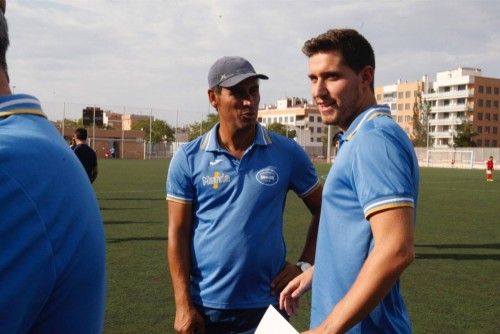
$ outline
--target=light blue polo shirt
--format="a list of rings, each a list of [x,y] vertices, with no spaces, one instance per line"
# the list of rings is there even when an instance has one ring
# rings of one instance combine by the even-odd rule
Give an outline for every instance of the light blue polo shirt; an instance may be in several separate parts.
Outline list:
[[[219,145],[217,138],[218,124],[203,136],[182,146],[174,156],[169,167],[167,186],[167,200],[193,203],[193,239],[191,247],[191,294],[195,303],[207,307],[225,309],[259,308],[278,303],[276,297],[271,294],[271,281],[285,265],[286,249],[282,231],[283,227],[283,210],[289,188],[303,198],[319,186],[319,181],[311,162],[301,147],[292,140],[268,131],[257,124],[256,138],[239,161]]]
[[[351,287],[373,246],[373,238],[367,217],[376,212],[390,208],[406,206],[416,207],[418,194],[419,172],[418,165],[413,146],[407,135],[390,117],[390,109],[386,106],[372,106],[360,114],[349,127],[344,135],[345,140],[342,144],[334,164],[325,181],[316,253],[312,292],[311,328],[316,327],[324,321],[333,308]],[[411,323],[400,291],[399,280],[378,306],[363,320],[352,328],[348,333],[411,333]]]
[[[103,330],[106,286],[105,267],[105,242],[102,221],[96,196],[81,163],[57,130],[45,117],[39,102],[35,97],[23,94],[0,96],[0,201],[1,205],[0,220],[0,333],[99,333]]]

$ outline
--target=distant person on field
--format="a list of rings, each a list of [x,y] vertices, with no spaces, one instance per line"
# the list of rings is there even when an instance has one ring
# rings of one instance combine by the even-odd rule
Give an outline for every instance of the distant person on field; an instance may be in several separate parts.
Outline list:
[[[339,152],[325,182],[324,187],[315,261],[315,265],[293,280],[281,293],[280,304],[290,315],[296,312],[300,295],[312,288],[312,296],[310,333],[411,333],[411,325],[407,310],[400,290],[399,277],[414,258],[414,228],[419,179],[419,168],[413,145],[404,131],[391,117],[388,105],[377,105],[374,93],[375,59],[373,49],[367,40],[353,29],[333,29],[306,42],[302,50],[309,59],[309,76],[313,98],[321,114],[323,123],[338,126],[344,133],[340,140]]]
[[[84,128],[77,128],[74,133],[74,137],[76,145],[73,149],[78,158],[81,162],[92,184],[97,177],[98,172],[97,165],[97,156],[95,152],[87,143],[87,130]]]
[[[494,180],[493,176],[494,164],[493,160],[493,156],[490,156],[486,163],[486,179],[488,182],[492,182]]]
[[[113,145],[110,149],[110,154],[112,159],[115,159],[115,148]]]
[[[213,64],[208,75],[208,101],[218,111],[220,122],[204,135],[180,147],[170,163],[167,184],[168,222],[168,260],[175,298],[176,312],[174,327],[177,333],[253,333],[267,308],[271,304],[277,306],[279,293],[286,284],[313,263],[317,228],[321,203],[321,185],[310,160],[301,147],[292,140],[268,131],[256,121],[260,97],[258,79],[268,79],[265,75],[256,73],[252,65],[242,57],[223,57]],[[287,263],[283,229],[283,211],[288,190],[293,190],[310,210],[312,217],[305,246],[297,264]]]
[[[0,201],[2,209],[0,215],[0,333],[62,333],[93,334],[102,332],[105,306],[105,243],[102,222],[96,197],[78,160],[68,149],[68,145],[56,128],[48,121],[37,98],[26,94],[11,94],[6,62],[6,53],[9,43],[8,29],[5,17],[5,0],[0,0]]]

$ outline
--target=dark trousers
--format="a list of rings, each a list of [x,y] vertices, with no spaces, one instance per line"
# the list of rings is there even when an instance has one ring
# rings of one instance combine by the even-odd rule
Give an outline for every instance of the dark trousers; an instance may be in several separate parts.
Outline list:
[[[267,307],[263,308],[247,309],[219,309],[209,308],[197,305],[197,308],[201,314],[205,321],[206,330],[207,334],[253,334],[267,309]]]

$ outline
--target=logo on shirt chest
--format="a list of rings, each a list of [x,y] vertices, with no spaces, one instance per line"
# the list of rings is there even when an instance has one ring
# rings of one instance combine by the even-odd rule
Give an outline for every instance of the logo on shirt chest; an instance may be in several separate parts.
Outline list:
[[[230,183],[231,179],[230,175],[215,170],[213,176],[203,176],[202,178],[203,186],[210,186],[214,189],[219,189],[220,185],[226,183]]]
[[[256,180],[260,183],[267,186],[272,186],[278,183],[279,179],[279,177],[277,173],[274,169],[270,168],[265,168],[260,170],[259,170],[256,175]]]

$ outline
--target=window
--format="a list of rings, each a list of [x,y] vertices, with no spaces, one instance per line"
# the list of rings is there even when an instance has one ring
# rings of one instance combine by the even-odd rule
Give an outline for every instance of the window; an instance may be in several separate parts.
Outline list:
[[[486,147],[489,147],[490,145],[489,146],[490,142],[487,138],[484,143],[485,148]]]
[[[495,95],[499,95],[499,87],[494,87],[494,93]]]
[[[491,94],[492,92],[492,87],[488,86],[486,88],[486,94]]]
[[[313,127],[309,127],[309,131],[312,133],[314,133],[314,128]]]
[[[273,123],[277,123],[277,117],[274,117],[273,119]]]
[[[400,123],[402,122],[403,118],[402,116],[398,116],[397,118],[397,122]]]
[[[310,122],[314,122],[314,116],[309,116],[309,120]]]
[[[497,147],[497,140],[493,140],[492,143],[492,147]]]
[[[498,129],[497,127],[492,127],[492,132],[493,134],[497,134],[498,132],[497,133]]]
[[[479,90],[478,88],[479,93],[483,93],[484,91],[484,87],[483,86],[479,86]]]
[[[483,120],[483,113],[478,113],[477,116],[478,116],[478,120]]]
[[[405,94],[405,98],[410,98],[411,96],[411,91],[406,91]]]
[[[282,117],[279,117],[279,121],[277,122],[282,123],[283,119]]]
[[[490,120],[490,113],[485,113],[485,114],[484,117],[485,115],[485,120]]]
[[[486,100],[486,106],[487,108],[491,108],[491,100]]]
[[[444,87],[444,92],[449,92],[450,91],[450,87],[449,86],[445,86],[447,87]]]
[[[290,122],[294,122],[295,121],[295,117],[294,116],[290,116]]]
[[[483,130],[482,126],[478,126],[477,128],[477,132],[480,133],[484,132],[483,131]]]
[[[321,127],[317,127],[316,131],[318,132],[316,133],[321,133],[322,132],[322,128]]]
[[[397,106],[397,110],[400,111],[404,110],[403,109],[403,104],[398,104]]]
[[[321,122],[322,121],[321,116],[318,116],[317,118],[317,122]]]
[[[498,121],[498,114],[494,113],[496,114],[493,114],[493,121]]]
[[[460,91],[465,90],[466,89],[466,85],[458,85],[458,88],[456,88]]]
[[[405,110],[410,110],[410,103],[405,103]]]
[[[450,105],[450,101],[451,100],[447,99],[445,100],[444,101],[444,106],[446,106]]]
[[[483,101],[484,100],[480,99],[478,101],[478,107],[483,107]]]
[[[411,117],[408,115],[406,115],[405,118],[405,122],[410,122],[411,121]]]
[[[496,108],[499,108],[499,101],[498,100],[494,100],[493,102],[493,106]]]
[[[377,100],[380,101],[382,100],[382,95],[381,94],[377,94],[376,97]]]
[[[402,99],[404,95],[404,92],[398,92],[398,99]]]
[[[465,104],[465,98],[461,98],[457,99],[457,104],[462,104],[460,105]]]
[[[477,146],[480,147],[482,146],[482,140],[478,139],[480,140],[477,140]]]
[[[287,123],[288,123],[288,116],[285,116],[284,118],[284,122]]]
[[[484,129],[486,134],[487,132],[489,135],[490,131],[490,127],[488,126],[487,125]]]
[[[317,137],[319,138],[316,138],[316,142],[322,142],[322,138],[321,137]]]

